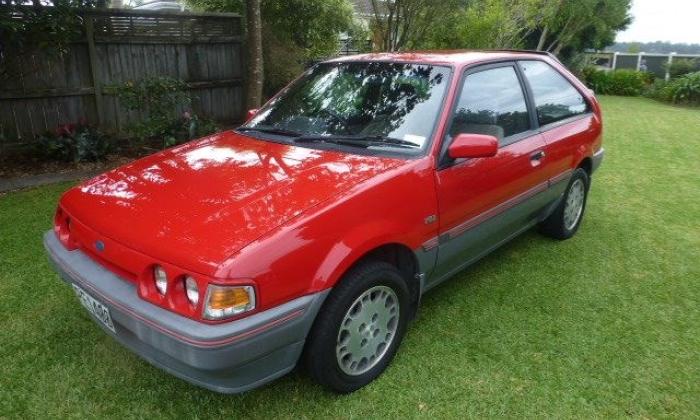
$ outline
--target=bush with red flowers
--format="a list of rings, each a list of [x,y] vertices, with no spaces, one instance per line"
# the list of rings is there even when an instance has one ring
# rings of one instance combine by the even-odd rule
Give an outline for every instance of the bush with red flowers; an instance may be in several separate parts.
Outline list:
[[[36,150],[38,155],[43,157],[48,160],[68,162],[83,162],[103,160],[112,148],[113,144],[110,138],[88,124],[83,119],[77,123],[65,124],[58,127],[51,132],[48,132],[38,137],[36,144]]]

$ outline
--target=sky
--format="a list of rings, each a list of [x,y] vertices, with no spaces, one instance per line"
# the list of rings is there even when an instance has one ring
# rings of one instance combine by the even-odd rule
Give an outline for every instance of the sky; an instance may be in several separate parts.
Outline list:
[[[677,43],[700,43],[700,0],[634,0],[631,11],[633,21],[627,30],[618,33],[616,40],[620,42],[628,42],[633,41],[642,42],[665,41]]]

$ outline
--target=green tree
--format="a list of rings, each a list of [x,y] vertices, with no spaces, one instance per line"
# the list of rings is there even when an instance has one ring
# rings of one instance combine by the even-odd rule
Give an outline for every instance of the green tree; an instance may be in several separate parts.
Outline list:
[[[337,52],[339,45],[339,37],[341,33],[351,31],[353,27],[352,6],[345,0],[260,0],[260,7],[262,26],[262,40],[264,63],[264,94],[269,96],[285,85],[289,80],[302,71],[305,63],[311,60],[333,55]],[[246,14],[245,0],[187,0],[193,7],[200,10],[231,12]]]
[[[296,47],[303,49],[307,58],[314,58],[336,54],[339,44],[339,34],[352,30],[353,18],[352,6],[345,0],[263,0],[262,7],[263,23],[280,38],[292,41]]]
[[[446,20],[454,16],[454,11],[458,9],[461,1],[457,0],[444,0],[437,2],[430,0],[396,0],[392,1],[380,0],[371,0],[373,15],[371,26],[378,44],[378,48],[383,51],[396,51],[408,48],[420,47],[426,44],[425,38]]]
[[[28,66],[28,60],[22,59],[40,54],[42,60],[52,60],[58,58],[67,52],[69,43],[79,39],[83,33],[82,19],[79,13],[80,8],[94,7],[96,2],[92,0],[33,0],[31,3],[23,0],[0,0],[0,79],[15,77],[16,73],[32,71]]]
[[[427,36],[416,44],[425,48],[526,48],[553,52],[558,55],[582,50],[586,48],[599,48],[613,43],[616,32],[627,26],[630,22],[629,11],[631,0],[460,0],[440,13],[440,18],[427,32]]]
[[[541,6],[544,0],[476,0],[466,1],[462,0],[441,17],[439,24],[432,28],[420,46],[427,48],[519,48],[523,46],[527,38],[536,30],[538,22],[543,18],[543,12]]]
[[[545,0],[483,0],[474,2],[469,6],[466,24],[481,27],[480,32],[472,31],[472,38],[477,39],[484,48],[522,48],[528,36],[536,29],[537,25],[544,17],[542,6]]]
[[[599,49],[614,42],[615,34],[628,26],[631,21],[629,10],[631,6],[631,0],[579,0],[575,1],[561,0],[544,0],[541,4],[543,12],[543,17],[538,29],[539,37],[535,48],[539,50],[548,51],[558,55],[566,48],[580,51],[586,48],[594,48]]]
[[[641,47],[639,43],[630,43],[627,49],[627,52],[636,54],[640,52],[641,52]]]

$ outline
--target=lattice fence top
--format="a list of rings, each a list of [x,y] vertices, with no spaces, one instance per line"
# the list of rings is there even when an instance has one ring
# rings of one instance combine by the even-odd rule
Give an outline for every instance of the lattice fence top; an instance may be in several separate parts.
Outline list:
[[[96,39],[121,37],[160,40],[203,39],[203,38],[223,40],[240,36],[242,31],[240,16],[233,14],[198,14],[178,12],[150,11],[129,11],[125,10],[104,14],[93,11],[87,12],[85,17],[93,19]]]
[[[126,9],[84,9],[79,13],[87,20],[92,20],[94,28],[94,34],[97,41],[119,38],[127,40],[147,40],[173,42],[185,40],[215,40],[219,42],[229,42],[233,40],[239,40],[243,32],[242,21],[240,15],[229,13],[196,13],[173,11],[134,10]],[[10,8],[0,4],[1,9],[11,10],[5,14],[17,20],[23,20],[23,11],[28,10],[29,6],[14,6]],[[51,13],[51,7],[44,7],[46,13]]]

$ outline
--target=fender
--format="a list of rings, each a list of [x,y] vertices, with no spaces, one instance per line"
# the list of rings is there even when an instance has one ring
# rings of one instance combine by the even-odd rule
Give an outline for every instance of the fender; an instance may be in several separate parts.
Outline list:
[[[593,156],[592,146],[588,143],[584,143],[586,144],[581,144],[577,147],[572,160],[573,165],[571,169],[575,169],[580,166],[584,159]]]
[[[348,232],[341,242],[336,243],[325,256],[314,275],[310,292],[326,289],[334,286],[351,266],[364,256],[373,250],[385,245],[394,244],[403,245],[410,249],[415,248],[394,233],[401,227],[396,223],[384,218],[384,220],[374,220],[357,227]]]
[[[350,267],[355,262],[375,248],[392,243],[403,245],[412,250],[419,248],[422,243],[437,234],[437,223],[425,223],[425,218],[437,213],[437,201],[432,170],[432,157],[426,156],[408,162],[356,186],[344,194],[318,206],[252,242],[227,259],[217,270],[217,277],[242,279],[254,282],[260,289],[261,309],[269,308],[294,298],[332,287]],[[412,205],[402,205],[409,197]]]

